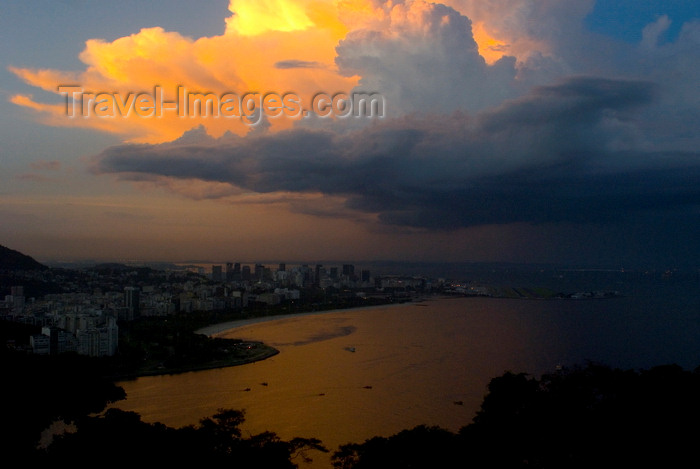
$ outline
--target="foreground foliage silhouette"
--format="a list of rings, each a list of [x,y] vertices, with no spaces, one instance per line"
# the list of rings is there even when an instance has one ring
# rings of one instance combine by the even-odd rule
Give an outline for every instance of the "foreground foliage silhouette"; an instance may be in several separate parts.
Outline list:
[[[542,376],[539,380],[524,374],[507,373],[491,381],[488,394],[473,422],[455,433],[436,427],[419,426],[387,438],[376,437],[359,444],[342,445],[331,458],[336,469],[462,468],[551,468],[556,469],[579,468],[696,467],[699,459],[696,449],[700,431],[700,371],[688,372],[675,365],[660,366],[642,372],[626,371],[591,363]]]
[[[335,469],[551,468],[555,469],[657,467],[696,467],[699,459],[695,449],[700,433],[700,369],[690,372],[671,364],[640,371],[613,369],[603,365],[590,363],[543,375],[539,380],[523,373],[507,373],[491,381],[479,412],[471,423],[454,432],[437,427],[419,426],[388,437],[374,437],[362,443],[349,443],[338,448],[331,458]],[[18,457],[29,466],[64,463],[73,467],[91,467],[98,463],[114,466],[139,462],[161,466],[169,464],[225,464],[230,467],[294,469],[314,451],[327,451],[318,439],[295,438],[287,441],[270,432],[246,436],[241,431],[244,413],[226,408],[194,425],[176,429],[157,423],[145,423],[137,413],[111,409],[99,415],[107,403],[124,398],[123,390],[104,380],[96,369],[97,363],[76,356],[53,360],[9,360],[3,355],[10,376],[15,377],[3,391],[2,414],[10,432],[2,441],[2,452],[9,460]],[[41,430],[56,419],[74,423],[77,431],[60,435],[46,449],[36,449]]]
[[[73,422],[93,413],[101,412],[107,405],[125,398],[124,390],[103,376],[104,360],[75,354],[63,354],[56,356],[42,356],[20,352],[12,352],[0,346],[0,362],[5,380],[0,388],[0,415],[7,431],[0,441],[0,452],[9,459],[27,459],[35,456],[35,449],[39,443],[43,430],[56,421]]]
[[[198,425],[175,429],[159,423],[151,424],[143,422],[137,413],[111,409],[103,413],[105,407],[126,397],[124,390],[102,375],[109,364],[103,360],[74,354],[43,356],[13,352],[0,347],[0,361],[7,380],[0,389],[0,415],[7,431],[0,441],[0,451],[7,461],[15,460],[32,467],[65,463],[69,467],[84,467],[130,465],[137,461],[146,464],[182,464],[223,463],[230,467],[244,467],[293,469],[314,450],[327,452],[318,439],[295,438],[287,441],[270,432],[243,437],[240,427],[244,420],[243,411],[222,409],[214,416],[201,420]],[[71,432],[56,436],[50,444],[40,448],[42,432],[54,422],[69,423]]]
[[[198,425],[174,429],[158,423],[152,424],[143,422],[138,414],[110,408],[103,416],[84,418],[78,425],[78,432],[59,435],[46,451],[41,452],[37,458],[39,463],[66,464],[75,467],[77,462],[84,461],[92,467],[95,461],[104,461],[113,466],[136,463],[166,465],[170,464],[180,467],[184,464],[208,465],[220,464],[224,467],[246,467],[292,469],[298,467],[294,460],[299,459],[308,460],[307,451],[312,450],[327,451],[317,439],[295,438],[289,441],[281,440],[276,434],[269,432],[243,437],[239,427],[244,421],[244,413],[238,410],[222,409],[210,418],[202,419]]]

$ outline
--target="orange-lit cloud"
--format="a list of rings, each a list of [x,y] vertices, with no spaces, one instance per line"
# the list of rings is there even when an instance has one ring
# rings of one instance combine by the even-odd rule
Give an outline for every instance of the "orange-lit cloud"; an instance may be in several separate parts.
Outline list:
[[[289,32],[294,31],[302,31],[314,28],[335,29],[342,33],[345,29],[338,19],[334,1],[304,0],[291,1],[287,0],[259,0],[255,1],[237,0],[231,0],[229,9],[235,14],[226,19],[227,33],[245,36],[254,36],[271,31]]]
[[[81,71],[37,70],[15,67],[9,69],[27,83],[53,93],[62,85],[76,85],[86,92],[118,94],[125,101],[130,94],[151,93],[159,85],[166,102],[176,102],[179,85],[192,92],[210,92],[217,96],[230,92],[240,96],[249,92],[282,94],[291,92],[300,97],[305,109],[309,109],[311,96],[319,92],[349,92],[359,84],[362,77],[348,73],[340,74],[336,67],[337,46],[352,30],[380,30],[393,24],[392,34],[400,35],[429,27],[426,19],[433,3],[424,1],[384,2],[373,0],[231,0],[224,35],[194,39],[158,27],[148,28],[110,42],[99,39],[88,39],[79,57],[86,67]],[[26,95],[14,95],[11,102],[37,112],[44,123],[56,126],[79,126],[122,135],[125,141],[148,143],[172,141],[188,130],[203,125],[211,136],[219,137],[228,131],[241,136],[252,129],[239,118],[181,117],[174,112],[165,112],[157,118],[144,118],[133,113],[113,118],[85,117],[66,118],[65,103],[41,103]],[[483,18],[472,23],[479,53],[492,65],[510,46],[485,25],[489,15],[482,14]],[[294,119],[285,116],[269,120],[271,129],[290,128]],[[453,2],[453,8],[479,12],[459,2]]]
[[[492,64],[494,63],[508,53],[509,48],[506,42],[493,38],[487,31],[484,22],[472,22],[472,29],[476,43],[477,43],[480,55],[483,56],[488,64]]]
[[[247,92],[284,94],[291,91],[303,99],[309,99],[317,92],[349,91],[357,82],[357,77],[343,77],[336,73],[334,64],[335,46],[347,31],[339,20],[335,2],[232,0],[230,7],[233,16],[227,18],[227,30],[222,36],[204,37],[196,40],[157,27],[143,29],[137,33],[109,42],[99,39],[89,39],[79,58],[87,65],[84,71],[72,72],[45,69],[35,70],[13,67],[9,69],[27,83],[53,93],[62,85],[76,85],[86,92],[108,93],[126,98],[131,93],[153,93],[154,86],[161,86],[165,100],[175,102],[179,85],[192,92],[211,92],[218,96],[228,92],[243,96]],[[251,128],[239,119],[185,118],[166,112],[160,118],[144,118],[134,115],[109,119],[79,117],[70,119],[65,116],[65,104],[49,104],[36,102],[31,96],[17,95],[11,98],[12,103],[40,112],[46,124],[88,127],[123,135],[127,141],[154,143],[173,140],[187,130],[203,125],[212,136],[219,136],[228,131],[239,134],[247,133]],[[291,125],[290,119],[278,119],[270,123],[272,127],[284,128]],[[278,67],[279,63],[304,63],[317,65],[313,67]]]
[[[559,60],[554,45],[563,36],[574,36],[580,28],[581,22],[594,6],[594,0],[479,0],[442,0],[443,3],[453,8],[471,19],[475,38],[480,52],[488,62],[492,63],[504,54],[515,57],[520,67],[527,67],[526,62],[532,58],[548,57],[554,60]]]

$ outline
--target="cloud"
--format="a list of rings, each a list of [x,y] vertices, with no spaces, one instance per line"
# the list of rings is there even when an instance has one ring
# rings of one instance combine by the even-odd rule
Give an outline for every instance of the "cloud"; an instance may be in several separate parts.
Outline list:
[[[308,68],[322,68],[325,66],[317,62],[311,61],[295,60],[291,59],[277,62],[274,64],[275,68],[280,69]]]
[[[650,38],[650,31],[664,26],[665,21],[663,17],[646,30],[645,38],[629,55],[635,63],[634,68],[630,67],[634,74],[644,76],[658,84],[660,89],[658,102],[645,113],[644,133],[653,135],[656,146],[669,151],[678,150],[683,151],[697,149],[700,145],[700,133],[696,131],[700,126],[700,95],[697,91],[698,75],[698,63],[700,63],[700,20],[687,21],[682,27],[676,41],[660,44]]]
[[[515,59],[503,58],[491,65],[481,56],[473,35],[471,21],[452,8],[439,4],[420,1],[408,2],[388,2],[381,4],[384,14],[381,21],[375,21],[362,28],[351,31],[338,45],[336,62],[340,72],[348,76],[357,75],[361,77],[357,90],[379,92],[385,97],[392,116],[414,113],[450,113],[458,109],[473,112],[501,102],[505,98],[514,97]]]
[[[35,170],[44,171],[56,171],[60,170],[61,166],[61,162],[54,160],[41,160],[43,161],[38,161],[30,163],[31,168]]]
[[[123,98],[132,93],[152,93],[158,85],[166,102],[176,101],[180,85],[194,92],[210,92],[215,94],[256,92],[297,93],[308,110],[313,96],[320,92],[334,93],[354,90],[383,93],[389,102],[388,109],[397,116],[411,113],[477,111],[523,94],[534,84],[559,72],[561,57],[551,52],[551,36],[544,33],[558,21],[574,24],[567,14],[579,19],[585,8],[566,5],[572,2],[547,1],[551,8],[540,7],[538,2],[449,2],[452,6],[429,1],[331,0],[231,0],[224,34],[196,39],[158,27],[147,28],[115,40],[89,39],[79,57],[86,67],[82,70],[31,69],[11,65],[10,70],[26,83],[67,99],[57,91],[60,85],[77,85],[87,92],[117,94]],[[187,131],[202,125],[212,137],[231,132],[244,135],[254,129],[237,119],[181,118],[174,111],[155,118],[142,118],[132,112],[127,118],[66,118],[65,104],[43,103],[24,93],[11,97],[12,103],[35,111],[45,125],[83,127],[119,134],[128,142],[156,143],[174,140]],[[299,122],[284,118],[269,121],[271,130],[284,130]],[[543,20],[542,28],[531,27]]]
[[[383,224],[441,230],[495,224],[524,223],[597,223],[621,220],[637,213],[681,209],[700,205],[700,155],[696,152],[678,153],[646,152],[639,148],[632,131],[625,150],[620,150],[618,121],[630,120],[637,110],[654,102],[656,88],[649,82],[572,76],[556,85],[537,88],[527,95],[471,117],[459,113],[438,118],[405,117],[351,132],[301,128],[249,137],[234,137],[197,144],[176,142],[158,145],[123,145],[107,149],[93,159],[93,171],[98,174],[117,174],[124,178],[163,177],[181,181],[196,179],[260,194],[322,194],[344,201],[344,209],[376,218]],[[305,204],[303,197],[295,201],[296,211]]]
[[[48,69],[34,69],[12,66],[8,69],[29,85],[55,94],[62,100],[67,98],[58,91],[59,86],[76,85],[86,93],[112,93],[126,100],[130,94],[153,93],[156,86],[162,90],[164,102],[177,102],[178,88],[183,87],[192,92],[211,93],[218,96],[228,93],[296,93],[310,109],[309,101],[318,92],[350,91],[357,83],[357,78],[338,75],[334,62],[335,46],[347,31],[338,18],[334,1],[232,0],[230,6],[231,12],[224,35],[195,39],[158,27],[146,28],[110,42],[100,39],[88,39],[80,56],[85,70],[64,71]],[[70,118],[66,116],[66,104],[43,103],[26,94],[17,94],[10,99],[15,104],[35,111],[45,124],[70,127],[85,127],[121,135],[126,141],[155,143],[174,140],[187,131],[203,125],[209,134],[217,137],[229,131],[242,135],[252,130],[244,121],[233,118],[181,117],[175,112],[165,112],[157,118],[143,118],[132,112],[126,117],[113,118],[85,117]],[[269,123],[274,129],[290,128],[293,118],[280,118]]]
[[[48,177],[45,173],[49,172],[54,174],[61,170],[61,162],[53,160],[40,160],[34,162],[28,163],[32,170],[37,171],[32,173],[24,173],[15,175],[15,179],[22,181],[37,182],[37,183],[58,182],[59,179],[52,177]],[[35,172],[43,173],[45,174],[39,174]]]
[[[697,92],[697,65],[700,61],[700,21],[686,21],[674,42],[659,40],[670,25],[664,16],[640,31],[643,40],[636,44],[614,40],[586,29],[584,21],[593,8],[594,0],[447,0],[440,2],[416,0],[232,0],[224,35],[195,39],[154,27],[111,41],[89,40],[80,56],[85,69],[74,71],[11,69],[27,83],[55,93],[56,84],[78,83],[90,90],[147,91],[158,83],[171,95],[179,83],[200,92],[293,91],[306,98],[318,92],[379,92],[386,100],[387,116],[383,119],[269,119],[255,128],[224,119],[85,119],[65,120],[63,105],[38,103],[31,96],[15,95],[12,102],[39,113],[52,125],[83,126],[122,134],[126,143],[106,149],[92,159],[92,171],[99,175],[112,175],[145,190],[165,190],[205,205],[212,200],[243,207],[263,218],[269,208],[293,218],[301,214],[367,228],[376,233],[409,233],[480,232],[483,239],[514,239],[524,232],[546,246],[538,231],[560,234],[571,247],[592,233],[640,239],[635,230],[659,241],[671,241],[673,231],[691,232],[698,225],[700,174],[700,96]]]
[[[15,179],[23,181],[37,182],[39,183],[52,182],[56,182],[58,179],[46,177],[42,175],[31,173],[25,173],[21,174],[15,175]]]
[[[527,68],[531,59],[538,61],[545,57],[551,70],[557,69],[558,73],[582,72],[578,70],[572,70],[568,50],[585,36],[590,40],[583,28],[583,20],[591,11],[594,5],[594,0],[582,0],[574,2],[566,0],[446,0],[442,3],[450,6],[479,25],[482,32],[500,43],[500,47],[506,49],[508,54],[517,58],[519,68]]]

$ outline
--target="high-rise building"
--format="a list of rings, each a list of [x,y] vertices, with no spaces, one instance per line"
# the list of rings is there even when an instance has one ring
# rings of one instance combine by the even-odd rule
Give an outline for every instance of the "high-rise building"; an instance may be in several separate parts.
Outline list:
[[[362,282],[369,282],[370,280],[370,271],[368,270],[364,270],[364,268],[361,272],[361,278]]]
[[[24,311],[25,303],[25,299],[23,286],[11,286],[10,292],[11,300],[12,312],[15,314],[22,314]]]
[[[250,266],[246,265],[242,267],[242,271],[241,273],[242,277],[242,280],[246,281],[250,281],[251,279],[251,273]]]
[[[284,263],[280,263],[278,269],[278,271],[283,272],[287,271],[286,270],[286,264]]]
[[[233,263],[227,261],[226,266],[225,277],[227,282],[234,280],[234,272]]]
[[[302,284],[303,286],[307,286],[310,284],[312,275],[310,267],[305,264],[300,267],[300,271],[302,275]]]
[[[140,301],[139,290],[137,287],[124,287],[124,303],[126,308],[127,314],[126,319],[130,321],[138,317],[140,313],[139,306]]]
[[[220,265],[213,265],[212,268],[212,279],[213,281],[217,281],[219,282],[223,280],[222,270],[222,266]]]
[[[338,267],[331,267],[330,270],[330,275],[331,279],[335,279],[334,280],[338,278]]]
[[[316,286],[320,286],[321,279],[322,275],[322,267],[324,267],[320,264],[315,265],[315,275],[314,282]]]
[[[342,266],[344,267],[342,272],[343,276],[349,277],[350,278],[354,277],[354,265],[346,264]]]

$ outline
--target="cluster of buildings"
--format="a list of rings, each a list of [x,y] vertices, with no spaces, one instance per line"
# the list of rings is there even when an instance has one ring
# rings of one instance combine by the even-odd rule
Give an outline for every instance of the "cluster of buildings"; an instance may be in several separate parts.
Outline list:
[[[29,346],[34,354],[53,355],[65,352],[76,352],[80,354],[97,357],[114,355],[118,347],[119,329],[117,324],[119,317],[117,310],[111,310],[107,315],[102,307],[110,302],[121,303],[116,292],[105,295],[86,295],[78,293],[50,294],[40,299],[25,297],[23,286],[12,286],[10,295],[6,295],[0,306],[3,319],[32,325],[41,326],[40,333],[29,336]]]
[[[40,334],[30,335],[30,346],[34,354],[50,355],[71,352],[95,357],[112,356],[117,352],[119,332],[116,319],[112,317],[105,317],[81,315],[69,315],[61,317],[58,325],[42,327]]]
[[[400,292],[425,290],[427,282],[424,278],[386,276],[373,278],[368,269],[356,270],[353,264],[325,267],[321,264],[288,266],[282,263],[273,267],[260,264],[246,265],[231,263],[211,266],[211,271],[194,273],[186,268],[175,270],[158,270],[117,265],[100,269],[96,268],[55,272],[53,282],[61,285],[63,292],[45,294],[40,297],[26,297],[24,286],[13,286],[0,305],[0,318],[40,326],[41,332],[30,337],[30,346],[33,353],[50,354],[72,351],[91,356],[107,356],[115,354],[118,348],[118,321],[129,321],[146,316],[166,317],[174,314],[201,311],[234,311],[246,308],[253,304],[276,305],[290,301],[303,301],[307,289],[322,289],[332,295],[371,296],[394,295]]]
[[[337,266],[325,267],[319,263],[314,266],[306,265],[300,265],[290,268],[284,263],[278,264],[276,269],[270,266],[259,264],[252,266],[229,262],[224,265],[212,265],[211,279],[216,282],[225,282],[241,284],[273,284],[285,287],[305,288],[310,287],[326,288],[330,287],[339,288],[366,288],[374,285],[369,270],[364,270],[355,271],[355,266],[351,264],[344,264],[341,269]]]

